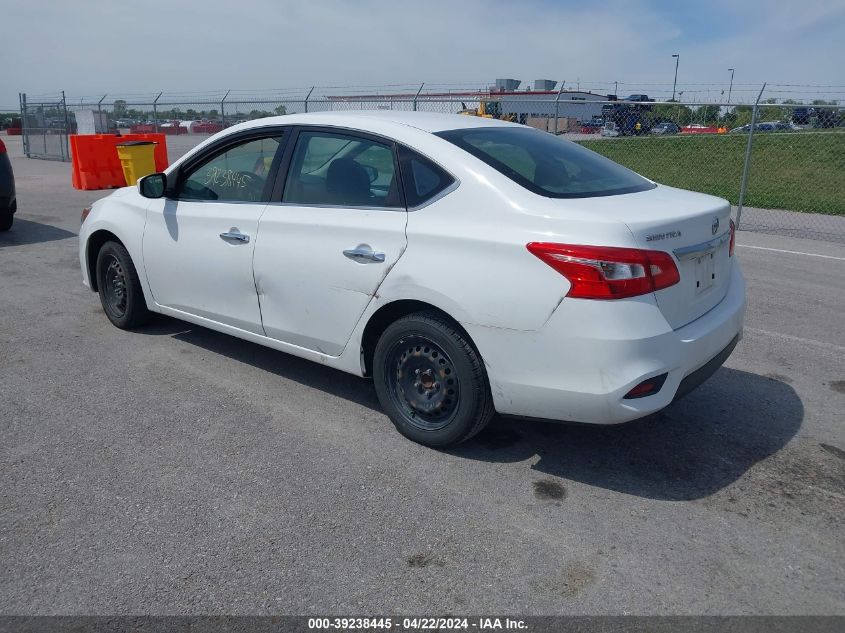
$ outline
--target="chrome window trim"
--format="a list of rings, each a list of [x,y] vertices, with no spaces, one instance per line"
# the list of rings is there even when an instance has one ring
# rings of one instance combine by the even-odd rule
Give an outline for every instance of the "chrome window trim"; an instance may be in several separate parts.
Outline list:
[[[276,202],[271,202],[266,206],[279,207],[295,207],[318,208],[353,210],[378,211],[406,212],[405,207],[385,206],[346,205],[327,204],[319,203],[307,203],[285,202],[278,201]]]
[[[408,207],[408,212],[414,212],[425,208],[443,198],[451,193],[459,187],[461,183],[460,180],[452,176],[454,182],[434,196],[426,200],[422,203],[413,207]],[[448,171],[444,170],[448,173]]]

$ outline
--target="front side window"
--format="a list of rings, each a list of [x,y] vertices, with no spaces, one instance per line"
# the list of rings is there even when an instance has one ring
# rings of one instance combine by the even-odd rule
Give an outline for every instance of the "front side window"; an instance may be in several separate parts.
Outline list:
[[[256,202],[265,200],[264,191],[274,158],[279,150],[282,140],[282,136],[275,136],[246,141],[223,151],[189,172],[181,181],[176,192],[177,199],[190,200]]]
[[[340,133],[303,131],[299,134],[293,154],[282,201],[288,203],[356,207],[398,207],[402,205],[392,146],[365,138]]]
[[[541,131],[516,127],[483,127],[444,131],[436,134],[473,155],[532,192],[551,198],[575,198],[607,196],[651,190],[655,185],[632,171],[582,146]]]

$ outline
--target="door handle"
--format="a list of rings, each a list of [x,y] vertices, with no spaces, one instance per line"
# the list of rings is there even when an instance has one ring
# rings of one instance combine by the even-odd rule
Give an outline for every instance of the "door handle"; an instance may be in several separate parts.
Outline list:
[[[230,240],[244,243],[248,243],[250,238],[249,235],[241,233],[235,230],[221,233],[220,237],[225,240]]]
[[[373,262],[377,263],[381,263],[385,261],[385,254],[382,252],[377,252],[371,249],[363,247],[356,247],[358,248],[344,250],[343,255],[352,260],[361,263]]]

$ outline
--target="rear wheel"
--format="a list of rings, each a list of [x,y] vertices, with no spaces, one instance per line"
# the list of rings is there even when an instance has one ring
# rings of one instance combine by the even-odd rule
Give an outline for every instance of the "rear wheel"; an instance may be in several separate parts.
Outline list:
[[[102,246],[98,254],[96,267],[97,285],[103,309],[112,324],[121,329],[131,329],[141,326],[149,320],[151,314],[147,309],[140,282],[136,270],[127,250],[117,242],[109,241]]]
[[[492,418],[494,411],[485,370],[477,351],[454,323],[436,312],[423,312],[402,317],[386,328],[377,343],[374,354],[373,375],[376,391],[383,408],[399,431],[412,440],[432,447],[443,447],[459,443],[478,433]]]

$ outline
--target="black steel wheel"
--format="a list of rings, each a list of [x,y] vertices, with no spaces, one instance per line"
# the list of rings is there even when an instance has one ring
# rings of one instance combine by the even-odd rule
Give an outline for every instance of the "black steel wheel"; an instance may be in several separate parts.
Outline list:
[[[473,436],[489,422],[494,412],[484,366],[476,350],[459,327],[444,315],[434,312],[412,314],[401,318],[386,328],[377,343],[374,355],[373,376],[377,394],[383,407],[399,431],[413,440],[426,445],[441,447],[456,444]]]
[[[127,305],[127,300],[126,277],[125,272],[116,255],[109,253],[104,256],[103,264],[106,268],[104,273],[102,290],[103,296],[104,306],[108,313],[116,318],[120,318],[125,314]]]
[[[104,311],[111,322],[120,329],[132,329],[145,323],[150,317],[136,270],[127,250],[119,242],[109,241],[102,246],[98,254],[96,266],[97,287]]]
[[[432,431],[447,426],[457,410],[460,394],[460,387],[452,360],[436,343],[427,337],[419,335],[414,335],[394,341],[389,353],[387,373],[390,395],[409,423],[423,430]]]

